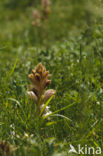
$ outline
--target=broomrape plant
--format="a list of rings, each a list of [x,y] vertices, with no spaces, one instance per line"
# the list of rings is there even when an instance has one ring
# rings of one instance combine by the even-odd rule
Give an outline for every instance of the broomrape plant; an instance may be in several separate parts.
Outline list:
[[[50,6],[51,5],[50,0],[42,0],[42,11],[43,13],[42,20],[44,20],[48,19],[48,17],[51,11]]]
[[[51,100],[53,96],[56,92],[56,91],[52,89],[46,90],[47,86],[50,85],[51,81],[50,79],[49,81],[50,76],[49,71],[47,71],[45,67],[41,64],[43,63],[39,63],[35,68],[36,69],[33,69],[31,74],[28,75],[30,76],[28,76],[31,81],[32,81],[32,85],[30,86],[29,87],[29,91],[27,92],[31,99],[33,99],[35,104],[36,104],[37,110],[37,114],[44,117],[45,116],[46,116],[52,113],[49,109],[48,105],[47,107],[49,101]],[[47,101],[47,102],[45,105],[44,103]]]
[[[41,27],[44,25],[46,24],[44,23],[48,20],[49,16],[49,15],[51,12],[50,4],[51,6],[50,0],[42,0],[41,5],[41,11],[40,11],[36,9],[34,10],[33,14],[33,18],[32,25],[38,28],[38,27],[42,26]]]
[[[56,116],[61,117],[70,121],[72,121],[69,118],[63,115],[57,114],[59,112],[63,110],[67,109],[75,104],[75,103],[68,105],[60,109],[53,112],[51,112],[48,106],[48,105],[54,96],[56,92],[56,91],[52,89],[46,90],[46,89],[51,82],[51,80],[49,80],[50,76],[49,71],[47,71],[45,67],[41,64],[43,63],[39,63],[35,68],[36,69],[33,69],[31,74],[28,75],[30,76],[28,76],[32,83],[33,84],[29,86],[29,91],[27,93],[34,102],[36,104],[37,112],[38,116],[42,116],[44,120],[45,119],[51,119],[48,117],[52,116]]]

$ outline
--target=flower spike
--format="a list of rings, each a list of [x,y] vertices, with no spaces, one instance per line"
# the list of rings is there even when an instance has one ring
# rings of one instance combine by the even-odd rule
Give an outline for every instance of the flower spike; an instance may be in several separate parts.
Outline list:
[[[26,93],[31,97],[29,98],[33,99],[36,104],[38,109],[38,113],[40,114],[42,107],[43,109],[44,103],[45,102],[48,100],[49,100],[50,97],[56,93],[56,91],[52,89],[46,90],[46,89],[51,82],[51,80],[49,80],[50,76],[49,71],[47,71],[45,67],[41,64],[43,63],[39,63],[35,68],[36,69],[33,69],[31,74],[28,75],[30,76],[28,76],[32,83],[33,84],[29,87],[29,91]],[[47,107],[46,107],[42,115],[45,116],[45,114],[50,112],[50,113],[52,112],[48,110],[50,109]]]

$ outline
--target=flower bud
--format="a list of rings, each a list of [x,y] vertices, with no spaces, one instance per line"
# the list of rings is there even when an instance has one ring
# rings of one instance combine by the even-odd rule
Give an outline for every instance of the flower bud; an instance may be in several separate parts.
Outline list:
[[[50,90],[45,91],[43,98],[43,101],[45,101],[49,99],[50,97],[56,93],[56,91],[52,89],[48,89]]]
[[[37,102],[37,98],[38,99],[36,95],[33,91],[28,91],[27,93],[30,97],[30,98],[35,100],[35,102]]]

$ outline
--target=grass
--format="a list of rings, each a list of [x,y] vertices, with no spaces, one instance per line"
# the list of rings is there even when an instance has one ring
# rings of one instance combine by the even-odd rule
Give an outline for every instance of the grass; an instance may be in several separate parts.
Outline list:
[[[101,55],[98,50],[96,54],[92,47],[92,51],[88,51],[84,45],[80,52],[80,47],[71,41],[69,41],[59,46],[52,49],[46,53],[46,50],[40,50],[33,48],[29,48],[25,50],[20,53],[19,51],[20,47],[17,47],[16,53],[14,53],[14,49],[11,48],[11,55],[8,54],[8,48],[2,49],[4,51],[5,59],[2,58],[0,62],[2,66],[1,71],[2,74],[0,76],[1,82],[0,86],[1,86],[0,94],[1,112],[0,118],[1,122],[0,127],[0,135],[2,140],[6,140],[18,148],[14,153],[18,155],[28,155],[32,155],[33,153],[36,155],[48,155],[52,155],[54,151],[62,153],[63,150],[66,155],[69,148],[70,143],[74,145],[81,144],[87,144],[91,147],[97,145],[101,147],[102,145],[102,110],[103,112],[102,102],[103,98],[102,97],[102,59]],[[54,99],[49,103],[52,111],[60,115],[52,115],[50,121],[43,119],[43,120],[36,118],[35,111],[35,106],[32,100],[29,99],[26,94],[28,83],[29,85],[28,75],[33,67],[40,61],[51,71],[51,78],[52,82],[51,87],[55,89],[57,93]],[[5,56],[9,55],[9,59],[5,57]],[[35,154],[36,153],[40,152],[39,154]],[[69,118],[70,120],[66,119]]]
[[[20,18],[19,20],[16,16],[12,17],[16,20],[10,20],[11,16],[14,16],[9,12],[13,12],[8,9],[4,14],[8,13],[8,19],[3,21],[3,16],[0,20],[3,22],[0,25],[1,42],[0,43],[0,115],[0,142],[5,139],[8,143],[17,149],[13,152],[13,156],[59,156],[71,156],[74,154],[68,154],[68,150],[70,149],[70,144],[77,148],[78,143],[82,146],[88,145],[90,147],[103,147],[103,76],[103,30],[102,21],[98,19],[93,25],[83,27],[80,32],[77,27],[76,37],[72,32],[72,30],[69,32],[70,36],[66,38],[65,33],[69,30],[64,26],[62,27],[66,29],[62,32],[59,28],[59,36],[55,33],[59,26],[52,23],[54,33],[53,35],[48,27],[47,35],[49,39],[44,43],[39,44],[38,41],[42,41],[42,37],[40,35],[37,40],[38,33],[33,36],[33,29],[30,23],[31,18],[27,19],[27,10],[32,10],[32,8],[27,7],[27,9],[23,14],[19,9]],[[27,75],[31,73],[31,70],[40,62],[50,71],[52,84],[51,82],[50,88],[55,89],[56,93],[55,97],[46,103],[50,108],[52,112],[49,121],[46,117],[42,118],[36,115],[36,108],[34,103],[27,95],[27,89],[30,82]],[[61,6],[57,0],[55,7]],[[49,33],[52,34],[50,43]],[[55,16],[51,14],[51,18],[55,18]],[[67,19],[62,19],[68,23]],[[0,8],[4,9],[3,4]],[[61,37],[65,38],[62,41]],[[0,154],[3,155],[2,150]],[[58,9],[54,9],[59,12]],[[6,21],[8,25],[5,25]],[[58,37],[58,43],[56,41]],[[23,23],[20,21],[24,20]]]

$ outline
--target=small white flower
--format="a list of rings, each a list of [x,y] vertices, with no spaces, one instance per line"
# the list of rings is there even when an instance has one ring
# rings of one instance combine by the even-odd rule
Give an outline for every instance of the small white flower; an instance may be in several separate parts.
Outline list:
[[[41,116],[45,117],[51,114],[53,112],[49,111],[45,113]],[[47,117],[48,120],[50,120],[50,117]]]
[[[101,102],[97,101],[97,105],[100,105],[100,103]]]
[[[24,133],[25,138],[26,137],[28,137],[30,136],[26,133]]]

